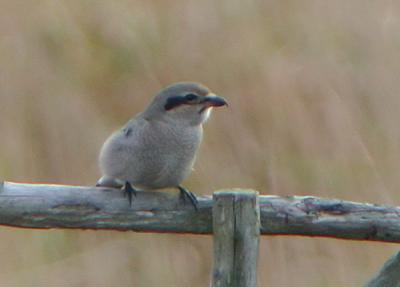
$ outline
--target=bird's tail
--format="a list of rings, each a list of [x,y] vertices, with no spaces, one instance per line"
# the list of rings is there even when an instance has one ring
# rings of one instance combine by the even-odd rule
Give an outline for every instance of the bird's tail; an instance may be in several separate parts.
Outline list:
[[[124,182],[118,179],[107,176],[103,176],[97,181],[96,186],[101,187],[102,187],[121,188],[124,184]]]

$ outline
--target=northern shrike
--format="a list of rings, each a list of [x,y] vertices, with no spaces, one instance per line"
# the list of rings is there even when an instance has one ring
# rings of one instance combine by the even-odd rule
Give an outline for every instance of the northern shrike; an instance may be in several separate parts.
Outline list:
[[[174,187],[179,189],[182,201],[186,196],[197,210],[197,200],[194,194],[184,188],[180,184],[191,172],[202,137],[203,132],[202,125],[210,115],[212,108],[227,105],[225,99],[217,96],[204,86],[197,83],[187,82],[179,82],[171,85],[160,91],[154,98],[146,110],[128,121],[126,125],[111,135],[103,145],[100,153],[99,160],[102,176],[97,183],[97,186],[103,186],[119,188],[123,187],[128,196],[131,205],[132,195],[136,193],[136,189],[151,190]]]

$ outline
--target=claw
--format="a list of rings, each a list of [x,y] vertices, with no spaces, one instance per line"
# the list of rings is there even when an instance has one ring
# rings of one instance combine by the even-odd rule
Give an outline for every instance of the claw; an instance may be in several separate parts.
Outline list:
[[[133,194],[136,198],[137,193],[136,191],[131,185],[128,181],[126,181],[124,186],[123,190],[128,197],[130,207],[131,205],[132,207],[132,196]]]
[[[186,202],[186,199],[187,197],[197,212],[198,208],[198,201],[195,195],[194,194],[183,187],[181,186],[176,187],[179,189],[180,193],[180,197],[181,201]]]

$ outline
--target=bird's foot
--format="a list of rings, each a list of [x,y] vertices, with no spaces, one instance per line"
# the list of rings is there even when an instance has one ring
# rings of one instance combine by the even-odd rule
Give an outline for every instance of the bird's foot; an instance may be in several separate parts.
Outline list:
[[[194,194],[183,187],[181,186],[176,187],[179,189],[180,193],[180,200],[185,203],[188,198],[190,202],[194,207],[196,211],[197,209],[198,211],[198,201],[195,195]]]
[[[132,196],[134,195],[136,198],[137,192],[131,185],[127,180],[124,185],[123,190],[128,197],[130,207],[131,205],[132,207]]]

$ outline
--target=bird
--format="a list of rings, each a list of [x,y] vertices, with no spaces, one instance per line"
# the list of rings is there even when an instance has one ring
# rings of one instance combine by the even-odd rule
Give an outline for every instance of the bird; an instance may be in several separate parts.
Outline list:
[[[161,90],[153,99],[145,110],[128,121],[123,127],[111,134],[102,146],[99,156],[99,164],[102,175],[95,186],[103,187],[122,188],[128,196],[130,207],[132,203],[132,195],[136,196],[137,190],[157,190],[167,188],[175,188],[179,190],[179,198],[185,202],[189,200],[196,210],[198,209],[198,201],[196,196],[181,185],[182,181],[189,176],[193,168],[197,153],[203,137],[203,125],[208,119],[214,107],[228,106],[227,101],[222,97],[216,95],[203,85],[195,82],[179,82],[170,85]]]

